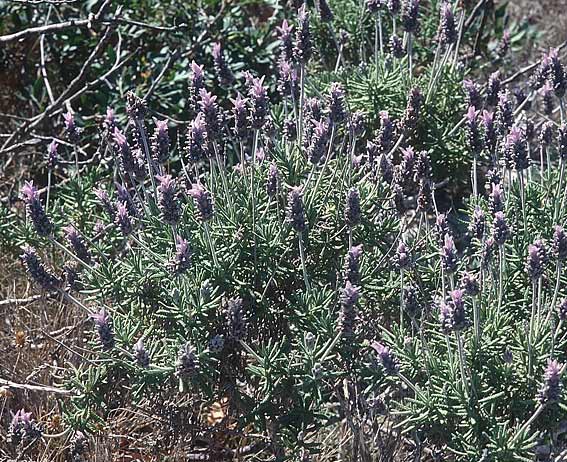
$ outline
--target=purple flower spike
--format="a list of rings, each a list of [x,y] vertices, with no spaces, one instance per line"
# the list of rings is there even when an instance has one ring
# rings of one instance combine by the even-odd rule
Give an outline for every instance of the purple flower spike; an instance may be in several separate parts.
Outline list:
[[[175,246],[175,253],[171,262],[170,261],[170,266],[175,275],[180,275],[184,273],[190,268],[191,264],[191,249],[187,240],[177,235]]]
[[[213,44],[212,53],[214,66],[217,76],[220,85],[227,87],[231,85],[234,81],[234,76],[227,63],[222,48],[221,44],[217,42],[218,43]]]
[[[154,133],[151,140],[152,151],[155,159],[158,163],[164,163],[168,160],[169,156],[170,139],[168,132],[168,124],[166,119],[161,121],[156,121],[156,125]]]
[[[329,124],[326,122],[320,122],[316,120],[312,121],[311,137],[307,151],[307,155],[310,162],[315,165],[319,164],[326,154],[327,144],[329,140]]]
[[[418,121],[422,104],[424,99],[419,88],[415,87],[411,89],[408,99],[406,109],[402,118],[400,122],[400,127],[402,132],[408,134],[414,131],[417,126]]]
[[[404,242],[400,240],[397,249],[395,259],[396,264],[399,269],[403,270],[408,269],[411,265],[411,256],[410,252],[408,248]]]
[[[301,187],[292,187],[288,195],[288,203],[286,220],[297,233],[305,233],[307,230],[307,226],[305,214],[305,210],[303,200],[303,193]]]
[[[401,9],[401,0],[388,0],[386,1],[388,10],[392,16],[395,16],[399,14]]]
[[[111,134],[113,133],[116,126],[116,117],[114,109],[110,107],[107,107],[105,117],[103,123],[104,129],[108,132],[106,133]]]
[[[483,127],[484,137],[484,146],[489,152],[493,152],[496,146],[497,142],[497,136],[494,121],[493,113],[487,110],[483,110],[481,118]]]
[[[118,158],[121,169],[126,173],[134,173],[136,169],[136,161],[128,143],[125,135],[115,126],[113,137],[115,144],[115,151]]]
[[[39,236],[45,237],[50,235],[53,230],[53,225],[48,216],[40,200],[38,191],[32,181],[26,181],[21,190],[21,196],[26,205],[26,211],[33,224],[35,230]]]
[[[58,144],[56,140],[52,140],[52,141],[49,145],[47,151],[47,165],[48,169],[52,170],[57,166],[58,160]]]
[[[360,270],[360,261],[363,251],[362,245],[358,245],[350,248],[345,257],[343,268],[343,272],[345,281],[349,281],[352,285],[359,286],[361,281]]]
[[[498,246],[502,246],[510,236],[510,230],[508,226],[503,212],[499,211],[494,214],[493,227],[493,237],[495,242]]]
[[[190,162],[194,164],[201,162],[208,157],[207,143],[208,139],[206,127],[203,114],[199,113],[191,123],[188,132],[185,147],[185,151]]]
[[[388,46],[390,51],[394,58],[399,59],[403,58],[405,56],[406,52],[402,39],[398,35],[394,34],[390,37]]]
[[[199,101],[199,106],[203,114],[206,129],[208,136],[211,140],[216,140],[220,134],[221,130],[221,117],[217,101],[217,96],[214,96],[204,88],[199,91],[200,100]]]
[[[277,166],[273,161],[269,167],[267,176],[266,185],[266,192],[269,197],[274,197],[278,194],[279,190],[279,185],[280,181],[279,176],[279,171]]]
[[[444,240],[444,244],[441,250],[441,259],[443,268],[446,274],[453,274],[456,270],[458,261],[457,250],[455,246],[454,241],[451,235],[445,233]]]
[[[562,226],[554,226],[554,230],[552,244],[552,248],[554,256],[556,257],[558,261],[565,261],[567,258],[567,237],[564,230]]]
[[[133,225],[131,217],[125,204],[121,202],[117,204],[117,212],[115,216],[115,223],[118,227],[124,236],[127,236],[131,234],[133,230]]]
[[[378,357],[378,359],[385,373],[390,375],[394,375],[398,373],[399,369],[399,364],[398,360],[394,357],[390,349],[384,345],[378,342],[374,341],[371,345]]]
[[[248,93],[250,105],[250,117],[252,129],[261,129],[266,122],[266,119],[269,114],[269,101],[266,90],[263,84],[264,78],[260,79],[254,78],[250,87],[249,88]]]
[[[114,346],[115,342],[114,335],[111,325],[111,319],[104,308],[97,313],[91,315],[92,320],[93,319],[99,338],[103,350],[111,350]]]
[[[233,343],[238,343],[246,337],[248,321],[243,306],[243,299],[239,298],[233,298],[228,300],[225,312],[226,318],[226,327],[229,341]]]
[[[563,370],[563,365],[557,361],[549,358],[543,377],[543,383],[538,395],[538,398],[541,404],[544,404],[557,402],[561,399],[562,389],[561,377]]]
[[[506,163],[509,168],[514,167],[518,172],[524,170],[529,167],[529,162],[527,144],[524,133],[518,126],[514,125],[511,128],[509,133],[506,138],[505,145],[505,157]]]
[[[303,4],[298,12],[298,23],[296,33],[294,48],[294,58],[300,63],[304,65],[309,61],[312,55],[312,45],[310,27],[310,19],[306,4]]]
[[[490,75],[486,90],[486,103],[488,106],[495,107],[498,102],[498,96],[501,90],[502,85],[500,73],[501,72],[497,71]]]
[[[27,245],[22,248],[22,252],[20,259],[27,273],[31,280],[44,290],[49,291],[55,290],[59,288],[61,284],[61,281],[55,277],[52,273],[48,271],[35,250],[35,249],[28,245]]]
[[[474,81],[467,79],[463,80],[463,81],[463,87],[466,93],[466,100],[469,106],[473,106],[476,108],[482,108],[482,99],[478,87]]]
[[[485,232],[486,223],[486,219],[484,211],[480,207],[476,206],[472,218],[469,225],[468,230],[471,236],[475,237],[479,240],[482,240]]]
[[[320,16],[321,21],[324,22],[330,23],[333,21],[334,17],[333,13],[327,1],[328,0],[318,0],[318,1],[317,5]]]
[[[478,113],[473,105],[468,108],[466,116],[467,142],[471,151],[474,156],[478,156],[482,150],[484,144],[481,136],[477,119]]]
[[[480,292],[480,285],[478,280],[475,274],[469,272],[465,272],[462,276],[460,282],[460,286],[466,295],[473,297],[478,295]]]
[[[492,184],[492,190],[490,194],[490,208],[493,213],[502,212],[504,209],[504,199],[502,187],[498,184]]]
[[[556,96],[560,99],[564,97],[567,87],[567,76],[564,67],[560,61],[557,48],[555,48],[550,50],[549,55],[549,80],[553,87]]]
[[[191,190],[188,191],[189,195],[193,198],[201,221],[206,222],[212,219],[214,211],[213,208],[213,200],[210,192],[205,189],[201,184],[194,184]]]
[[[247,99],[238,94],[236,99],[231,100],[233,104],[233,110],[232,108],[234,122],[233,131],[235,138],[239,141],[244,141],[248,137],[250,129],[249,128],[249,117],[247,105],[248,101]]]
[[[158,203],[163,220],[168,224],[173,225],[177,224],[181,217],[181,209],[178,198],[178,193],[176,181],[168,174],[160,176],[155,176],[159,184],[157,188],[158,194]]]
[[[547,147],[551,145],[553,141],[554,122],[548,121],[543,124],[541,128],[539,136],[539,140],[542,146],[543,147]]]
[[[73,144],[77,144],[80,140],[80,131],[76,125],[74,116],[72,112],[63,113],[66,134],[69,141]]]
[[[293,57],[293,39],[292,35],[293,31],[293,27],[284,19],[281,25],[277,27],[278,36],[281,43],[280,48],[280,53],[283,60],[288,61],[292,61]]]
[[[351,188],[347,193],[345,209],[344,215],[346,224],[351,229],[358,225],[361,221],[361,214],[360,197],[359,192],[357,188]]]
[[[110,199],[107,192],[101,188],[94,189],[94,193],[101,205],[103,209],[109,216],[113,221],[115,216],[116,212],[115,206]]]
[[[541,278],[544,272],[547,259],[547,255],[544,243],[540,240],[536,240],[533,244],[528,246],[528,254],[526,264],[526,271],[531,281],[535,282]]]
[[[334,82],[330,86],[329,91],[329,95],[328,99],[329,103],[329,116],[331,123],[336,124],[340,124],[347,118],[345,95],[344,89],[340,83]]]
[[[183,380],[191,378],[197,374],[200,368],[199,361],[194,348],[188,343],[186,343],[179,349],[178,356],[176,364],[176,372],[179,378]]]
[[[567,321],[567,297],[559,302],[556,308],[558,315],[559,319],[563,321]]]
[[[9,436],[9,440],[12,444],[18,446],[23,440],[26,444],[41,437],[41,428],[32,418],[32,412],[27,412],[22,408],[13,415],[8,432]]]
[[[350,281],[346,281],[345,287],[341,291],[340,301],[341,303],[341,309],[339,317],[339,329],[344,340],[345,339],[352,339],[355,335],[355,326],[357,317],[355,308],[360,296],[360,289],[356,286],[352,285]]]
[[[405,32],[414,34],[418,31],[419,27],[418,17],[419,13],[419,0],[403,0],[401,7],[401,17],[402,27]]]
[[[91,255],[82,237],[77,230],[73,225],[69,225],[63,229],[66,237],[76,256],[83,262],[88,264],[92,263]]]
[[[134,346],[133,349],[134,358],[137,365],[143,368],[148,368],[150,363],[150,358],[149,354],[145,348],[142,339],[139,339]]]
[[[449,3],[444,3],[441,5],[440,16],[440,20],[438,36],[439,38],[439,42],[443,47],[447,47],[451,45],[456,42],[457,38],[457,31],[455,25],[455,19],[451,7]]]

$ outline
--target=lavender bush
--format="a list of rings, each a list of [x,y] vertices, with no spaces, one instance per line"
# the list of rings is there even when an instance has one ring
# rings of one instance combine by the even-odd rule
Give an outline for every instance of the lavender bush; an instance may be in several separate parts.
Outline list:
[[[77,394],[64,403],[67,426],[88,435],[116,409],[134,406],[153,418],[164,436],[156,445],[184,445],[192,456],[220,457],[221,451],[211,445],[199,452],[196,436],[213,436],[218,428],[199,421],[199,410],[217,402],[227,402],[225,419],[234,435],[253,441],[245,450],[298,461],[317,456],[332,430],[343,423],[350,437],[341,449],[346,460],[375,460],[386,449],[419,459],[425,451],[436,460],[532,461],[536,455],[558,456],[564,449],[562,425],[567,408],[562,393],[567,341],[563,264],[567,255],[565,158],[564,97],[565,73],[557,52],[551,49],[535,69],[527,94],[515,100],[503,76],[495,74],[477,81],[465,80],[460,50],[471,48],[464,33],[465,11],[445,3],[435,12],[412,0],[365,3],[361,15],[375,25],[371,58],[354,75],[404,97],[391,97],[392,110],[371,112],[349,93],[347,47],[333,26],[333,2],[320,2],[318,11],[301,4],[296,16],[279,28],[278,75],[273,81],[247,72],[242,77],[243,91],[224,101],[211,92],[212,83],[230,89],[234,78],[218,45],[213,54],[216,81],[204,81],[201,67],[195,63],[189,81],[193,113],[188,124],[150,120],[145,100],[131,91],[126,96],[127,113],[107,119],[97,150],[109,153],[107,164],[40,189],[30,182],[21,187],[26,210],[2,210],[2,240],[24,245],[20,256],[31,281],[41,291],[81,310],[90,327],[87,356],[64,373],[65,386]],[[458,211],[443,205],[434,169],[439,151],[425,140],[439,139],[462,150],[470,193]],[[337,69],[319,76],[312,24],[328,27]],[[421,52],[420,32],[434,17],[437,24],[432,35],[439,47],[434,57]],[[396,28],[403,50],[387,50],[385,36]],[[18,435],[32,423],[23,410],[18,416]],[[441,106],[452,109],[446,120],[430,122]],[[234,442],[227,444],[231,457],[247,456]],[[552,105],[552,120],[541,115],[538,105]],[[545,85],[550,88],[543,101],[538,90]],[[270,97],[269,88],[277,88],[279,101]]]

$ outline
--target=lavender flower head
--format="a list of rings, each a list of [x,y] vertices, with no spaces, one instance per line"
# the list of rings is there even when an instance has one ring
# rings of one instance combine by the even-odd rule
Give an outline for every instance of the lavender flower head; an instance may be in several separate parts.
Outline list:
[[[561,398],[563,386],[561,380],[563,365],[557,361],[552,359],[549,359],[544,373],[542,386],[538,394],[539,403],[544,404],[558,402]]]
[[[398,373],[399,369],[399,362],[392,353],[390,349],[384,345],[378,342],[374,341],[371,345],[377,355],[379,361],[385,373],[390,375],[394,375]]]
[[[307,226],[305,214],[305,210],[303,200],[303,193],[301,187],[292,187],[288,195],[288,199],[286,220],[297,233],[301,234],[307,232]]]
[[[362,245],[357,245],[359,246],[354,246],[349,249],[345,257],[343,268],[343,272],[345,281],[349,281],[352,285],[359,286],[361,281],[360,270],[360,260],[363,252]]]
[[[545,269],[545,265],[547,258],[545,247],[543,241],[537,239],[534,243],[528,246],[528,254],[526,264],[526,271],[531,281],[534,282],[538,281],[542,276]]]
[[[539,141],[544,148],[550,146],[553,141],[553,136],[554,124],[550,121],[546,121],[541,127],[539,137]]]
[[[214,67],[217,75],[216,75],[220,85],[227,87],[231,85],[234,81],[234,76],[227,63],[220,43],[213,43],[212,51]]]
[[[131,216],[125,203],[119,202],[116,207],[115,224],[120,230],[123,235],[127,236],[131,234],[133,230],[133,225]]]
[[[321,20],[323,22],[331,23],[333,21],[334,17],[333,13],[327,1],[328,0],[318,0],[318,1],[317,5]]]
[[[388,47],[391,53],[396,59],[400,59],[404,57],[406,53],[406,49],[404,48],[402,39],[396,34],[392,34],[389,40]]]
[[[345,286],[341,291],[340,299],[341,307],[339,318],[339,330],[343,339],[352,339],[355,335],[355,326],[357,317],[355,308],[360,296],[360,289],[349,281],[346,281]]]
[[[115,216],[116,212],[115,206],[110,199],[109,195],[108,195],[107,191],[101,188],[94,189],[94,193],[101,205],[103,209],[109,216],[113,221]]]
[[[503,212],[499,211],[494,214],[493,227],[493,237],[495,242],[498,246],[502,246],[510,236],[510,230],[508,226]]]
[[[166,174],[161,176],[155,176],[159,184],[157,188],[158,194],[158,205],[164,222],[171,225],[174,225],[178,223],[181,217],[181,209],[178,198],[178,192],[176,182],[171,175]]]
[[[498,101],[495,114],[495,121],[498,132],[502,136],[507,134],[512,127],[514,123],[514,111],[513,104],[510,97],[510,92],[507,90],[502,90],[498,95]]]
[[[346,119],[347,115],[346,108],[345,93],[343,87],[340,83],[334,82],[330,84],[329,93],[329,116],[331,123],[336,124],[340,124]]]
[[[278,194],[280,186],[279,170],[275,162],[271,162],[269,166],[267,175],[266,186],[266,191],[268,196],[272,198]]]
[[[225,341],[223,336],[219,334],[215,334],[209,341],[209,350],[213,353],[218,353],[222,351],[224,347]]]
[[[232,108],[233,115],[233,119],[234,123],[233,130],[235,137],[238,141],[244,141],[248,137],[249,131],[249,124],[248,117],[249,117],[247,105],[248,101],[247,99],[238,94],[236,99],[232,99],[233,109]]]
[[[110,107],[107,107],[105,117],[103,123],[104,128],[108,134],[109,134],[113,133],[115,128],[116,128],[116,117],[114,109]]]
[[[187,240],[177,235],[175,245],[175,253],[170,263],[170,267],[175,275],[180,275],[187,271],[191,265],[191,249]]]
[[[195,350],[190,343],[186,343],[179,348],[176,364],[176,372],[179,378],[182,380],[188,379],[194,376],[198,373],[200,367],[198,358],[196,354]]]
[[[478,280],[475,274],[469,272],[465,272],[462,276],[460,282],[460,287],[465,294],[472,297],[477,296],[480,292],[480,285]]]
[[[312,123],[310,143],[307,148],[307,155],[310,162],[314,165],[318,165],[326,154],[326,151],[329,138],[329,124],[325,121],[321,121],[313,120]]]
[[[482,150],[484,145],[483,140],[481,136],[477,119],[478,113],[474,106],[469,106],[466,116],[467,140],[468,145],[471,152],[474,156],[478,156]]]
[[[48,216],[40,200],[38,191],[32,181],[26,181],[21,190],[21,196],[26,205],[26,211],[33,224],[35,230],[39,236],[45,237],[50,235],[53,230],[53,225]]]
[[[419,0],[403,0],[401,7],[401,17],[402,27],[405,32],[414,34],[418,31],[419,27],[418,19],[419,9]]]
[[[204,89],[204,73],[203,66],[199,65],[194,61],[192,61],[191,66],[191,88],[196,96],[203,87]]]
[[[407,133],[411,132],[415,129],[417,125],[422,104],[424,99],[419,88],[414,86],[411,90],[409,95],[405,112],[400,122],[400,126],[403,132]]]
[[[449,334],[451,332],[457,332],[464,329],[468,326],[468,322],[466,315],[463,298],[465,294],[463,290],[459,289],[450,292],[450,299],[445,302],[441,302],[440,307],[439,318],[442,329],[445,334]]]
[[[440,21],[438,34],[439,42],[442,47],[447,47],[451,45],[456,42],[457,38],[457,31],[455,25],[455,19],[451,7],[449,3],[444,3],[441,5],[440,16]]]
[[[549,115],[553,114],[553,106],[554,104],[553,99],[553,95],[554,91],[553,86],[550,81],[546,81],[546,82],[543,86],[539,91],[542,98],[543,104],[543,110],[544,114]]]
[[[64,233],[66,238],[73,250],[76,256],[83,262],[89,264],[93,261],[90,253],[83,239],[80,235],[77,230],[72,224],[68,226],[63,228]]]
[[[470,234],[480,240],[483,238],[485,231],[486,223],[486,219],[484,211],[480,207],[476,206],[474,210],[472,218],[470,222],[468,230]]]
[[[194,200],[198,213],[199,217],[202,222],[206,222],[212,219],[214,211],[213,208],[213,201],[211,193],[204,188],[201,184],[194,184],[191,190],[188,191],[188,193]]]
[[[18,446],[22,441],[26,442],[30,442],[41,437],[41,428],[32,418],[32,412],[27,412],[22,408],[13,415],[9,428],[9,439],[12,444]]]
[[[561,300],[556,307],[557,312],[560,320],[565,321],[567,320],[567,298]]]
[[[80,130],[76,125],[74,115],[70,111],[63,114],[64,121],[66,134],[69,141],[73,144],[77,144],[80,140]]]
[[[133,352],[135,361],[137,365],[143,368],[148,368],[150,363],[150,358],[149,354],[146,349],[141,338],[136,342],[133,348]]]
[[[100,343],[104,351],[105,350],[109,350],[113,348],[115,343],[114,334],[112,330],[111,323],[111,319],[104,308],[97,313],[90,315],[94,322],[96,330],[98,334]]]
[[[347,226],[351,229],[360,224],[361,220],[361,214],[360,197],[359,192],[357,188],[352,188],[347,192],[344,215]]]
[[[522,171],[528,168],[529,164],[527,145],[523,131],[518,126],[514,125],[510,130],[510,131],[506,138],[505,145],[505,154],[506,162],[514,166],[517,171]]]
[[[366,6],[368,10],[371,14],[377,14],[384,5],[384,1],[382,0],[366,0]]]
[[[199,106],[203,114],[207,134],[210,140],[216,140],[220,134],[221,130],[221,117],[217,102],[217,97],[203,88],[199,92],[200,99],[199,102]]]
[[[504,201],[503,192],[502,188],[500,184],[492,184],[492,190],[490,194],[490,208],[492,213],[501,212],[504,210]]]
[[[444,240],[444,244],[441,250],[441,260],[443,268],[446,274],[451,274],[455,272],[457,267],[458,259],[457,250],[453,239],[451,235],[445,233]]]
[[[126,173],[134,173],[136,169],[136,161],[132,153],[126,137],[117,127],[115,127],[113,137],[115,144],[115,148],[116,154],[118,158],[121,169]]]
[[[22,253],[20,259],[27,273],[31,280],[44,290],[48,291],[55,290],[60,287],[60,281],[50,272],[46,268],[34,248],[26,244],[22,249]]]
[[[560,61],[558,53],[558,49],[555,48],[550,50],[548,55],[549,59],[549,79],[553,86],[554,91],[557,97],[561,99],[565,94],[567,87],[567,76],[564,67]]]
[[[309,13],[306,4],[303,4],[298,12],[298,22],[295,39],[294,50],[294,57],[300,64],[305,65],[310,59],[312,55],[312,45],[309,19]]]
[[[554,256],[556,257],[558,261],[565,261],[567,258],[567,237],[564,230],[562,226],[554,226],[554,231],[552,241],[552,248]]]
[[[394,135],[395,127],[391,120],[388,111],[380,111],[379,115],[380,119],[380,127],[377,139],[377,143],[378,149],[380,154],[387,154],[393,146]]]
[[[58,144],[56,140],[52,140],[52,142],[48,145],[47,154],[47,166],[49,170],[53,170],[57,165],[58,161]]]
[[[498,104],[498,96],[500,92],[502,86],[500,72],[496,71],[490,75],[486,89],[486,97],[485,95],[486,105],[494,107]]]
[[[147,104],[145,100],[139,97],[132,91],[128,91],[126,95],[126,111],[131,120],[137,123],[142,122],[144,118],[147,111]]]
[[[402,270],[408,269],[411,265],[411,255],[409,250],[405,243],[401,239],[398,245],[395,257],[395,261],[398,268]]]
[[[386,2],[388,10],[392,16],[394,16],[398,15],[401,9],[401,0],[386,0]]]
[[[207,143],[208,139],[205,120],[203,114],[199,113],[191,123],[187,135],[185,146],[185,151],[191,163],[196,164],[206,159],[208,155]]]
[[[466,99],[468,106],[473,106],[476,108],[482,108],[482,99],[477,84],[473,81],[466,78],[463,82],[463,87],[465,90],[466,95]]]
[[[487,110],[483,110],[481,118],[483,128],[484,138],[484,146],[489,152],[493,152],[496,146],[497,142],[497,138],[496,129],[494,124],[494,120],[493,113]]]
[[[280,53],[283,59],[288,62],[293,60],[293,55],[293,27],[284,19],[281,25],[276,28],[278,33],[278,37],[281,43],[280,48],[281,52]]]
[[[169,154],[170,140],[168,132],[168,125],[167,120],[156,121],[156,125],[154,133],[151,139],[151,146],[153,155],[157,162],[161,163],[165,163],[169,158]]]
[[[246,337],[248,321],[243,306],[243,299],[239,298],[233,298],[228,300],[225,314],[226,318],[227,337],[232,342],[238,342],[242,340]]]
[[[254,78],[249,88],[248,93],[250,105],[250,111],[251,129],[261,129],[266,122],[266,119],[269,114],[269,101],[266,90],[263,84],[264,77],[260,79]]]

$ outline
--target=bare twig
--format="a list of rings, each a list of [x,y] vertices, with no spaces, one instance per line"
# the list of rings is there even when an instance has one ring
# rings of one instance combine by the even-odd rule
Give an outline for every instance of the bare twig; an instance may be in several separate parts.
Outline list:
[[[71,390],[67,390],[53,387],[49,386],[41,385],[21,384],[0,378],[0,386],[5,386],[10,388],[21,389],[32,391],[35,391],[68,395],[76,395],[77,393]]]
[[[16,298],[1,300],[0,303],[0,307],[5,306],[16,306],[28,304],[43,298],[52,296],[57,293],[53,293],[51,294],[39,294],[24,298]]]
[[[179,56],[179,51],[174,51],[176,52],[171,53],[167,61],[162,69],[160,73],[153,82],[143,99],[147,102],[150,98],[157,87],[159,83],[163,78],[173,62],[173,60]]]

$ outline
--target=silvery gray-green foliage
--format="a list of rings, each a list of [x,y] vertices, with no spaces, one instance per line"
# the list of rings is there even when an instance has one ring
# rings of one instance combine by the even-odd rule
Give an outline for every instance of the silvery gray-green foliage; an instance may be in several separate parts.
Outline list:
[[[541,122],[538,113],[517,110],[527,99],[515,103],[505,93],[492,105],[489,89],[477,97],[482,107],[466,108],[449,62],[455,43],[433,61],[419,62],[428,70],[417,76],[413,62],[377,53],[368,67],[378,86],[390,87],[391,114],[356,113],[348,106],[353,86],[312,74],[309,11],[301,9],[289,51],[282,42],[282,60],[289,60],[281,103],[270,106],[265,81],[247,74],[245,101],[234,95],[233,116],[193,77],[193,119],[176,142],[166,143],[164,123],[156,124],[146,116],[146,102],[129,92],[126,123],[107,116],[99,150],[108,154],[108,167],[72,173],[69,182],[52,187],[50,208],[30,183],[23,188],[28,224],[14,210],[3,211],[3,237],[38,249],[25,248],[23,260],[30,276],[39,286],[83,310],[90,320],[88,361],[78,362],[66,375],[67,385],[79,394],[64,404],[67,423],[90,432],[115,409],[135,405],[159,421],[166,445],[183,436],[213,431],[197,419],[198,409],[225,399],[238,435],[254,432],[266,438],[274,454],[294,458],[317,450],[317,434],[344,417],[353,433],[391,422],[390,435],[400,434],[451,460],[530,460],[543,446],[556,454],[562,447],[557,435],[566,408],[560,392],[565,353],[564,310],[555,311],[563,296],[565,236],[552,226],[565,222],[565,128],[545,146],[528,128]],[[447,215],[439,208],[429,155],[453,144],[470,149],[472,193],[462,210]],[[429,146],[422,135],[436,130],[427,118],[437,115],[438,100],[464,118],[440,123],[446,146]],[[552,81],[561,106],[561,64],[551,55],[555,67],[538,68],[543,80]],[[494,111],[499,143],[492,143],[485,127],[473,130]],[[367,440],[358,434],[349,448],[352,460],[369,452]],[[352,70],[352,80],[369,81],[368,75]],[[405,43],[417,38],[410,20]],[[479,150],[469,141],[482,134]],[[370,117],[380,122],[372,131]]]

